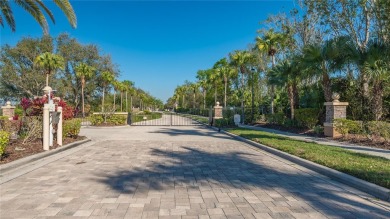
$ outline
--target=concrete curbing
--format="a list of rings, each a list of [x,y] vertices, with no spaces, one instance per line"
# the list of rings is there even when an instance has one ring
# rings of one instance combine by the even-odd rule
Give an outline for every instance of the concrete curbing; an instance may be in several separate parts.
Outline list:
[[[68,144],[64,146],[58,147],[58,148],[47,151],[42,152],[37,154],[22,158],[0,166],[0,170],[1,174],[3,174],[18,168],[31,162],[33,162],[46,157],[53,155],[72,148],[76,147],[85,143],[91,141],[91,139],[86,139],[79,141]]]
[[[385,201],[390,201],[390,190],[388,189],[374,184],[357,178],[347,174],[341,172],[307,160],[298,157],[278,150],[239,136],[236,135],[223,130],[219,131],[234,138],[241,141],[272,154],[312,170],[328,177],[337,181],[345,184],[352,187]],[[210,127],[215,130],[218,131],[218,128]]]

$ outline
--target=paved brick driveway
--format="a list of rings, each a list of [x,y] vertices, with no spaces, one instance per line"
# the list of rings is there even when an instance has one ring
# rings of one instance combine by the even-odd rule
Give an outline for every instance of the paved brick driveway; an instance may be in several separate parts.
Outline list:
[[[94,218],[317,218],[390,218],[388,203],[381,203],[369,198],[364,198],[366,195],[292,163],[252,148],[217,132],[200,127],[126,127],[112,129],[92,128],[82,129],[83,133],[91,137],[95,143],[76,152],[8,182],[0,185],[0,218],[63,218],[76,216]]]

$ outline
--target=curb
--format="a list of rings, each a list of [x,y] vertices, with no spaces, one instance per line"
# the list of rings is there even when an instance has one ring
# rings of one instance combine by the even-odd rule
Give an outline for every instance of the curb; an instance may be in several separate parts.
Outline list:
[[[1,174],[11,171],[20,167],[28,163],[33,162],[40,159],[53,155],[72,148],[76,147],[85,143],[91,141],[91,139],[85,139],[83,140],[71,143],[61,147],[47,151],[42,152],[37,154],[22,158],[0,166],[0,170]]]
[[[255,147],[277,156],[297,164],[321,174],[342,183],[357,189],[373,196],[379,199],[386,201],[390,201],[390,190],[388,189],[374,184],[357,178],[355,177],[341,172],[307,160],[298,157],[278,150],[239,136],[236,135],[223,130],[219,131],[238,140],[251,145]],[[214,130],[218,131],[218,129],[214,127],[210,127]]]

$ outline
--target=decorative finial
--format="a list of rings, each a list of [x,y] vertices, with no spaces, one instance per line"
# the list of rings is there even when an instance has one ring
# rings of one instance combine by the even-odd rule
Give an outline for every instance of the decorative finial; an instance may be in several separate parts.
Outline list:
[[[339,102],[340,94],[339,94],[335,92],[335,93],[332,94],[333,103],[334,102]]]
[[[221,104],[217,101],[216,104],[218,106]]]
[[[11,102],[9,101],[7,101],[6,104],[6,106],[11,106]]]

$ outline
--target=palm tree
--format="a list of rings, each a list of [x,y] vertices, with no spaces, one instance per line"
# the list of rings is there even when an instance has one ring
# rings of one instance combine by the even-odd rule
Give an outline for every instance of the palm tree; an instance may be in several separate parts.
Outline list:
[[[86,79],[91,78],[95,70],[93,67],[88,65],[84,63],[80,63],[75,69],[77,77],[78,77],[81,79],[81,83],[82,107],[82,112],[84,118],[85,116],[84,97],[84,90],[86,82]]]
[[[224,82],[224,105],[225,109],[227,105],[227,88],[228,82],[231,77],[235,75],[236,71],[235,69],[230,67],[225,57],[216,63],[216,72],[218,73],[219,77],[222,77]]]
[[[292,62],[288,60],[284,60],[284,61],[272,68],[269,72],[269,78],[268,82],[272,85],[280,86],[282,87],[286,87],[289,99],[290,105],[291,119],[294,119],[294,115],[295,101],[296,97],[295,96],[294,88],[296,88],[299,80],[299,69],[297,68],[297,64],[296,62]]]
[[[383,114],[383,97],[385,85],[386,82],[389,82],[390,78],[390,61],[389,63],[390,54],[388,45],[384,44],[383,42],[377,41],[370,41],[367,46],[367,57],[364,63],[364,69],[365,73],[369,76],[372,82],[372,107],[375,119],[377,121],[381,119]]]
[[[280,33],[276,32],[272,29],[269,30],[269,31],[265,33],[263,37],[257,37],[256,42],[257,48],[258,46],[259,51],[265,52],[271,57],[272,63],[272,67],[274,67],[276,63],[275,58],[275,56],[278,52],[281,49],[286,45],[287,39],[287,35],[285,34]],[[275,90],[274,92],[274,87],[272,84],[271,89],[271,112],[273,115],[274,111],[274,96]]]
[[[115,79],[115,77],[113,73],[109,71],[103,71],[101,75],[102,81],[102,89],[103,87],[102,96],[102,112],[104,112],[104,102],[105,94],[105,90],[111,82],[112,83]]]
[[[206,109],[206,97],[208,85],[209,85],[207,79],[207,71],[203,70],[199,70],[196,77],[198,80],[199,85],[202,89],[203,97],[203,108]]]
[[[207,77],[208,77],[207,79],[208,83],[213,85],[214,87],[214,104],[216,104],[217,100],[218,83],[219,79],[217,71],[214,69],[205,70],[207,71]]]
[[[127,80],[125,80],[122,82],[125,88],[125,92],[126,106],[126,111],[128,111],[128,92],[132,93],[133,85],[134,87],[134,82]],[[132,94],[131,96],[131,109],[132,107]]]
[[[341,37],[339,38],[333,39],[326,41],[321,45],[318,44],[306,46],[303,50],[303,57],[302,61],[305,69],[309,77],[316,77],[320,75],[322,78],[322,84],[324,96],[326,102],[332,102],[332,94],[331,85],[330,74],[342,68],[345,60],[342,49],[348,42],[346,37]]]
[[[123,112],[123,94],[127,91],[127,87],[123,82],[119,82],[119,85],[118,90],[120,91],[121,97],[121,112]]]
[[[239,73],[240,71],[241,75],[241,99],[242,117],[244,117],[244,99],[245,81],[245,74],[247,73],[248,69],[248,65],[252,63],[254,61],[254,57],[253,56],[250,52],[246,51],[241,51],[237,50],[230,54],[231,65],[236,67]],[[242,121],[244,121],[244,118],[242,118]]]
[[[198,91],[199,85],[196,83],[192,83],[189,85],[191,89],[193,92],[193,107],[195,110],[196,106],[196,92]]]
[[[36,57],[34,64],[46,70],[46,86],[48,86],[49,82],[49,75],[50,75],[58,69],[63,69],[64,67],[64,59],[60,56],[52,53],[46,52]]]
[[[54,17],[51,11],[47,7],[42,0],[15,0],[14,3],[26,10],[29,14],[33,16],[33,17],[43,29],[45,35],[49,34],[48,33],[48,23],[44,14],[43,11],[49,16],[53,23],[55,23]],[[16,24],[11,7],[10,6],[10,1],[6,0],[0,0],[0,8],[1,12],[0,17],[0,25],[4,27],[4,19],[8,25],[14,33],[16,30]],[[54,3],[60,8],[67,18],[72,27],[76,29],[77,23],[77,19],[73,9],[69,1],[70,0],[53,0]]]

